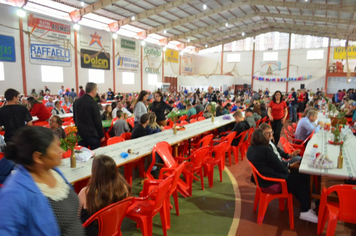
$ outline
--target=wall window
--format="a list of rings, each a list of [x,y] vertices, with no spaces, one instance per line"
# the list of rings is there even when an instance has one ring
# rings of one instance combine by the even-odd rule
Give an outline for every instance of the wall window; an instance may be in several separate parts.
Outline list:
[[[88,69],[88,79],[89,77],[88,81],[91,82],[99,84],[101,83],[105,83],[105,77],[104,70],[92,69]]]
[[[233,53],[235,54],[227,54],[227,62],[240,62],[240,54],[239,54]]]
[[[133,72],[122,72],[122,83],[125,84],[134,84],[135,80],[135,76]]]
[[[307,60],[319,60],[323,59],[324,55],[324,50],[308,50],[307,53]]]
[[[63,77],[64,79],[63,72],[63,67],[53,66],[46,66],[42,65],[41,68],[41,72],[42,82],[63,82]]]
[[[263,55],[263,61],[278,61],[278,52],[264,52]]]
[[[2,62],[0,62],[0,81],[4,81],[5,79],[4,67],[4,63]]]
[[[157,85],[157,79],[158,81],[157,76],[156,74],[148,74],[148,85]]]

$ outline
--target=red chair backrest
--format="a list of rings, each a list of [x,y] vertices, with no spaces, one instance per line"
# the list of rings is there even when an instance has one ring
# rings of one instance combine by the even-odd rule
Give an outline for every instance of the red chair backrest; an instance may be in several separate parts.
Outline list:
[[[184,120],[180,122],[180,125],[186,125],[190,124],[186,121]]]
[[[325,196],[322,195],[322,200],[326,201],[326,197],[333,192],[336,192],[339,199],[339,214],[338,216],[339,220],[347,222],[356,222],[356,204],[354,204],[354,202],[356,198],[356,189],[355,185],[341,184],[339,185],[335,185],[328,188],[325,193]]]
[[[180,121],[185,121],[187,119],[187,115],[184,115],[180,117],[179,120]]]
[[[227,148],[230,148],[231,146],[231,144],[236,135],[236,131],[232,132],[231,132],[222,140],[227,141],[228,145]]]
[[[0,153],[0,161],[5,155],[5,153],[1,152]]]
[[[193,115],[189,118],[191,119],[195,119],[199,116],[197,114],[195,115]]]
[[[295,132],[295,128],[294,130],[292,126],[288,126],[287,129],[288,127],[288,131],[290,134],[294,134]]]
[[[281,138],[280,136],[280,141],[282,145],[285,152],[289,154],[295,151],[294,150],[294,149],[290,144],[286,138],[282,136]]]
[[[126,133],[122,133],[120,137],[121,137],[125,140],[130,140],[131,138],[131,132],[124,132]]]
[[[156,153],[159,154],[159,155],[165,164],[167,168],[175,168],[179,165],[173,157],[172,153],[172,149],[169,143],[164,141],[162,142],[160,142],[155,145],[152,150],[152,159],[155,160]],[[152,167],[151,166],[148,168],[152,168],[154,163],[154,161],[151,163]]]
[[[197,170],[197,169],[201,168],[202,165],[205,158],[208,154],[210,149],[209,147],[202,147],[192,153],[190,156],[191,161],[193,164],[193,170]]]
[[[213,134],[210,134],[205,136],[199,141],[197,146],[198,146],[199,148],[201,143],[201,147],[205,147],[209,146],[214,136]]]
[[[165,199],[168,193],[171,188],[172,183],[173,179],[173,176],[167,178],[158,185],[148,196],[150,196],[152,193],[155,197],[155,201],[153,207],[153,214],[151,215],[154,215],[159,211],[162,206],[163,202]],[[145,180],[148,181],[153,181],[151,180]]]
[[[211,153],[215,153],[215,162],[217,162],[221,160],[221,158],[223,158],[227,147],[228,145],[227,141],[225,141],[215,146],[214,147],[211,151]]]
[[[84,221],[83,227],[86,227],[94,221],[97,220],[99,229],[98,234],[99,236],[112,235],[121,235],[120,230],[122,222],[130,205],[134,202],[134,197],[128,197],[128,198],[112,204],[102,209],[94,214],[85,222]]]
[[[131,117],[127,119],[128,124],[130,124],[130,125],[133,129],[134,125],[134,117]]]
[[[250,130],[246,130],[244,131],[237,136],[238,138],[240,136],[239,144],[237,145],[242,145],[243,141],[244,143],[245,138],[249,131]],[[231,143],[230,144],[231,146]]]
[[[204,116],[203,115],[204,111],[202,111],[198,113],[198,117]]]
[[[293,127],[295,131],[297,127],[297,124],[296,123],[292,123],[292,127]]]
[[[190,118],[189,123],[194,123],[198,121],[195,119],[191,119]]]
[[[201,116],[201,117],[198,118],[198,121],[202,121],[206,119],[205,118]]]
[[[112,137],[107,140],[107,145],[111,145],[117,143],[125,141],[125,139],[121,137],[117,136],[113,137]]]
[[[47,110],[51,113],[54,107],[47,107]]]

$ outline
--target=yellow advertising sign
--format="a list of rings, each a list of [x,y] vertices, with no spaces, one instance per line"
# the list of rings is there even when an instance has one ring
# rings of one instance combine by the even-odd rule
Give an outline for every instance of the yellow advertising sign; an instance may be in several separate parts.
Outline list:
[[[345,47],[338,47],[334,48],[334,53],[333,57],[335,60],[346,59],[346,52]],[[356,47],[352,46],[353,47],[348,47],[348,58],[351,59],[356,59]]]
[[[171,49],[166,49],[165,54],[165,61],[174,63],[178,63],[179,59],[179,52],[175,50]]]

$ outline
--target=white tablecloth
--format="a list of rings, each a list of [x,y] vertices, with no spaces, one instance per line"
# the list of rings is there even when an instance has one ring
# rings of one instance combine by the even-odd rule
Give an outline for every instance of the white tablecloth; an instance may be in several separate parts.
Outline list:
[[[126,141],[108,146],[99,148],[94,151],[96,155],[104,154],[113,158],[118,166],[123,165],[128,162],[138,159],[151,153],[153,147],[157,142],[165,141],[172,145],[179,143],[190,138],[225,125],[231,123],[235,122],[234,118],[230,114],[231,120],[223,120],[222,117],[215,117],[214,123],[209,119],[184,126],[187,128],[183,131],[177,131],[177,135],[173,135],[173,130],[167,130],[162,132],[136,139]],[[59,168],[67,179],[68,181],[72,183],[88,177],[91,175],[91,171],[92,159],[84,163],[76,163],[77,168],[70,168],[70,158],[62,159],[62,162]],[[136,155],[131,155],[124,159],[119,155],[123,152],[127,152],[128,148],[140,154]]]

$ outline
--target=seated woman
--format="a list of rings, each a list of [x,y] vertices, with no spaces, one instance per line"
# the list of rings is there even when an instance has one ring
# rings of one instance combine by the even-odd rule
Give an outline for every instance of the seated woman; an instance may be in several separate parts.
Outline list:
[[[63,235],[85,235],[78,215],[79,203],[78,198],[71,185],[57,168],[61,163],[63,149],[61,149],[59,139],[54,135],[50,129],[39,126],[21,128],[12,138],[5,150],[6,158],[11,160],[17,163],[17,170],[9,176],[0,192],[0,231],[0,235],[54,235],[58,236]]]
[[[261,103],[260,106],[261,118],[263,118],[267,116],[268,115],[267,112],[266,107],[266,103]]]
[[[163,127],[159,126],[156,122],[156,114],[154,112],[150,112],[152,113],[149,113],[149,122],[145,129],[146,129],[146,133],[147,135],[157,133],[162,131],[163,129]]]
[[[28,99],[27,97],[28,106],[31,116],[37,116],[39,121],[49,121],[47,120],[51,117],[51,113],[50,113],[42,102],[41,103],[37,101],[34,97],[29,97]]]
[[[58,116],[53,114],[49,121],[50,128],[53,132],[53,134],[57,136],[60,139],[64,139],[66,138],[66,134],[63,128],[62,127],[62,123],[63,125],[62,119]]]
[[[105,107],[105,109],[101,116],[102,120],[111,120],[113,119],[112,112],[112,106],[108,104]]]
[[[56,101],[55,104],[55,106],[52,110],[52,115],[55,115],[66,114],[66,113],[62,107],[61,108],[61,104],[60,101]]]
[[[222,114],[225,115],[230,114],[230,109],[231,111],[232,105],[229,103],[227,103],[223,108]]]
[[[301,205],[300,219],[316,223],[318,222],[318,218],[312,210],[310,210],[310,176],[298,173],[300,162],[295,162],[290,164],[287,162],[282,162],[269,144],[269,141],[266,137],[261,129],[256,129],[252,135],[251,141],[251,145],[248,149],[247,154],[248,159],[263,176],[274,178],[285,179],[287,183],[288,191],[294,195],[297,198]],[[263,191],[267,193],[276,194],[281,191],[281,184],[263,180],[259,178],[258,180],[259,184]],[[252,182],[256,181],[251,177]]]
[[[81,208],[80,215],[83,224],[92,215],[103,208],[111,204],[122,200],[126,198],[131,195],[131,188],[130,186],[118,171],[116,165],[115,161],[110,157],[105,155],[99,155],[94,158],[92,165],[92,175],[89,182],[87,186],[82,189],[78,195]],[[98,229],[97,222],[95,221],[91,224],[85,228],[87,236],[98,236]]]
[[[212,105],[208,104],[205,109],[204,114],[203,112],[203,117],[207,119],[207,118],[211,118],[213,115],[211,112],[211,106]]]
[[[223,107],[219,105],[216,107],[216,117],[224,115],[223,114]]]

